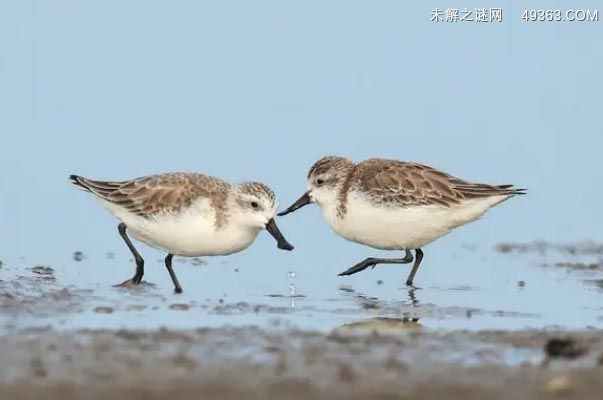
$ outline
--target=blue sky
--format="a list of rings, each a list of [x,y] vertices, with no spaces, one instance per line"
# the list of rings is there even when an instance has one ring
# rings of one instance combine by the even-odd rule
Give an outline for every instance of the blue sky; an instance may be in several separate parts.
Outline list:
[[[232,181],[261,180],[273,187],[285,207],[303,192],[307,168],[322,155],[337,154],[360,160],[369,157],[390,157],[427,163],[467,179],[491,183],[512,183],[529,188],[530,195],[504,203],[480,221],[451,235],[432,247],[444,257],[448,248],[477,241],[487,247],[501,241],[602,239],[601,205],[603,174],[600,162],[603,134],[601,116],[603,22],[524,22],[520,15],[529,2],[489,1],[436,2],[366,1],[115,1],[90,2],[60,1],[0,1],[0,131],[3,137],[0,164],[0,246],[5,258],[24,256],[33,261],[60,260],[76,249],[116,249],[127,255],[115,231],[116,222],[90,197],[71,188],[66,178],[71,173],[116,180],[164,171],[183,170],[206,172]],[[304,209],[304,215],[280,220],[281,229],[296,247],[298,260],[325,260],[326,254],[349,253],[349,260],[371,251],[345,242],[331,233],[316,209]],[[432,8],[502,7],[503,23],[430,23]],[[600,3],[593,1],[529,1],[530,8],[597,9]],[[250,253],[258,260],[275,251],[273,240],[264,234]]]

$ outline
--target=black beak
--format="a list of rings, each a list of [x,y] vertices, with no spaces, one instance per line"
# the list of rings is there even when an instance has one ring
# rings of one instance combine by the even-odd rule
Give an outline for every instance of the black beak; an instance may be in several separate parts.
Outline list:
[[[308,192],[306,192],[293,204],[290,207],[283,211],[277,214],[279,216],[283,216],[290,213],[311,203],[311,200]]]
[[[287,241],[282,234],[276,224],[273,218],[271,218],[266,225],[266,230],[275,238],[277,242],[277,247],[280,249],[292,251],[295,248],[289,243]]]

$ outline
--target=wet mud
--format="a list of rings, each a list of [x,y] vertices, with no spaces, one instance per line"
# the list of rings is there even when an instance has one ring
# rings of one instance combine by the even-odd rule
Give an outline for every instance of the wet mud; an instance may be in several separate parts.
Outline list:
[[[551,398],[598,399],[603,388],[601,357],[603,353],[602,331],[573,332],[567,341],[579,342],[579,351],[566,352],[567,342],[550,345],[557,337],[568,336],[567,332],[526,331],[513,333],[497,331],[481,332],[423,332],[415,329],[413,322],[374,320],[363,325],[347,326],[327,334],[292,330],[273,332],[251,327],[186,330],[89,330],[61,333],[51,330],[25,330],[19,336],[11,335],[0,338],[3,366],[0,375],[0,398],[21,399],[45,398],[122,399],[140,398],[151,399],[218,398],[223,399],[248,398],[254,399],[279,398],[306,399],[333,398],[337,399],[396,398],[432,399],[441,398],[499,399],[518,398],[547,399]],[[554,357],[546,353],[555,346]]]
[[[244,293],[233,291],[245,277],[246,270],[220,263],[220,271],[213,263],[197,259],[184,261],[178,273],[193,279],[204,273],[198,282],[186,281],[185,295],[173,295],[168,282],[151,279],[134,288],[114,288],[110,283],[124,279],[123,258],[112,253],[101,253],[103,273],[112,275],[101,283],[83,280],[99,263],[89,251],[81,250],[68,254],[71,265],[25,265],[23,260],[5,262],[0,270],[0,399],[182,399],[197,398],[236,399],[364,399],[368,398],[435,399],[447,398],[490,399],[599,399],[603,389],[603,323],[601,249],[600,244],[556,245],[538,242],[499,246],[494,254],[479,254],[479,268],[490,268],[497,284],[490,287],[487,280],[410,288],[392,283],[386,272],[315,291],[311,290],[327,283],[305,275],[303,270],[285,272],[281,285]]]
[[[577,243],[565,244],[552,243],[544,241],[535,241],[527,243],[500,243],[496,246],[496,250],[501,253],[522,253],[524,254],[535,253],[544,255],[552,252],[563,253],[573,255],[603,255],[603,244],[591,241],[586,241]]]

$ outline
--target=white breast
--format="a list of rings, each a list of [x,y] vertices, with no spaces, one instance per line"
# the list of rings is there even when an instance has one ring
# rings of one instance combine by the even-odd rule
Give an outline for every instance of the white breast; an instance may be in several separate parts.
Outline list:
[[[452,229],[477,219],[483,215],[488,209],[504,200],[510,196],[495,196],[486,198],[467,200],[461,204],[447,208],[439,206],[421,206],[404,208],[400,207],[374,205],[359,193],[349,193],[347,205],[347,211],[342,219],[337,216],[336,203],[326,205],[322,207],[325,218],[336,233],[349,240],[376,248],[392,250],[397,249],[411,249],[420,248],[447,233]]]
[[[215,212],[208,199],[200,199],[189,208],[178,214],[168,214],[148,219],[136,215],[117,205],[103,201],[104,206],[120,220],[126,224],[128,234],[152,247],[158,248],[175,255],[190,256],[200,256],[225,255],[240,251],[248,247],[257,236],[259,229],[250,228],[237,224],[236,216],[231,217],[223,227],[215,228]]]

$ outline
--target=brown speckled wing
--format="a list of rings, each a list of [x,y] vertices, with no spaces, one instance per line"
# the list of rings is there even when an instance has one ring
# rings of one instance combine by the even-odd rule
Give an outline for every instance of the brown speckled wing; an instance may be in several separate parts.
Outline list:
[[[134,214],[147,218],[156,215],[166,213],[177,213],[190,206],[196,200],[201,197],[208,198],[215,207],[218,216],[225,206],[227,194],[230,185],[222,180],[201,174],[195,173],[169,173],[138,178],[127,181],[116,182],[98,181],[76,176],[76,183],[94,193],[106,201],[122,206]]]
[[[495,186],[468,182],[433,168],[424,165],[393,160],[371,159],[358,164],[353,174],[358,189],[368,194],[376,203],[406,207],[421,205],[438,205],[446,208],[460,203],[463,199],[467,199],[500,195],[508,195],[520,193],[510,185]]]

